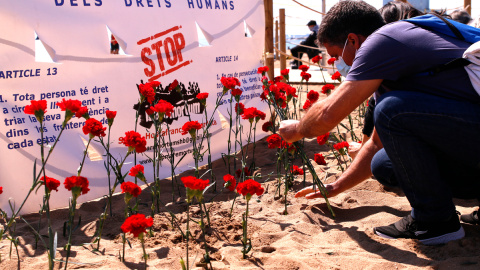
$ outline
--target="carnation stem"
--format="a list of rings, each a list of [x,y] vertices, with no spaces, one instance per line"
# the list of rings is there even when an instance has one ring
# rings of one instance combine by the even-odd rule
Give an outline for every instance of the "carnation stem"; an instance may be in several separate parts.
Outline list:
[[[111,171],[110,166],[111,162],[110,151],[110,137],[111,125],[109,125],[108,128],[107,147],[107,161],[108,165],[106,166],[107,172],[108,181],[109,189],[110,190],[112,189],[111,184]],[[109,196],[108,201],[108,207],[110,212],[110,216],[114,215],[113,214],[111,206],[111,196]],[[100,239],[99,237],[99,243],[100,241],[101,237]],[[98,246],[99,248],[99,244],[98,242]]]
[[[247,234],[248,224],[247,226],[248,221],[249,205],[249,200],[247,200],[246,210],[244,214],[243,223],[242,221],[243,233],[243,240],[242,238],[243,250],[242,248],[243,259],[246,259],[247,247],[247,240],[248,242]]]
[[[42,208],[42,212],[44,208],[47,216],[48,234],[49,239],[48,244],[48,256],[49,270],[52,270],[54,266],[53,258],[54,250],[54,240],[52,227],[51,223],[50,212],[49,202],[50,196],[50,191],[47,186],[47,180],[45,170],[44,146],[44,136],[43,121],[40,121],[40,124],[41,142],[42,140],[41,149],[42,169],[41,174],[43,171],[45,196],[44,205]]]
[[[77,176],[80,176],[82,171],[85,159],[88,152],[88,148],[92,139],[93,138],[89,138],[86,148],[85,148],[83,157],[82,161],[78,170]]]
[[[68,230],[69,231],[68,236],[68,241],[66,247],[67,252],[66,255],[65,267],[64,269],[66,270],[67,268],[69,258],[71,249],[71,235],[72,237],[74,219],[76,207],[76,199],[75,195],[74,195],[71,200],[71,205],[69,213]]]
[[[227,110],[229,115],[229,132],[227,148],[227,162],[229,173],[230,175],[231,173],[230,159],[231,157],[231,141],[232,127],[233,121],[232,123],[233,105],[232,106],[233,99],[231,95],[230,97],[230,111]]]
[[[201,226],[203,237],[205,248],[205,254],[204,258],[205,262],[206,263],[210,264],[210,268],[213,269],[211,264],[210,259],[208,245],[206,239],[206,233],[204,219],[204,211],[206,214],[206,209],[204,201],[203,202],[203,198],[199,203],[200,208],[202,208],[202,203],[204,206],[205,211],[201,210]]]
[[[145,269],[147,269],[147,264],[148,254],[146,253],[144,241],[144,233],[141,233],[139,237],[140,239],[143,252],[143,257],[145,261]]]
[[[190,216],[189,214],[190,210],[190,202],[187,202],[188,205],[187,210],[187,216],[186,233],[186,262],[187,270],[190,268],[189,261],[189,242],[190,228],[189,230]]]
[[[326,143],[329,147],[337,160],[338,163],[343,173],[344,172],[343,165],[342,167],[341,161],[338,156],[337,153],[336,153],[334,148],[329,144],[331,143],[326,142]]]

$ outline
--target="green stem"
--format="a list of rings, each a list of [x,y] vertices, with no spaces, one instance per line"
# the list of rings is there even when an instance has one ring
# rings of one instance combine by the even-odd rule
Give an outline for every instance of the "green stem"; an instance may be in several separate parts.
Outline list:
[[[248,220],[249,204],[249,200],[247,200],[246,210],[244,216],[244,221],[242,225],[243,229],[243,237],[242,241],[243,247],[242,254],[243,252],[243,259],[246,259],[247,247],[248,237]]]
[[[107,174],[108,180],[109,190],[111,190],[111,171],[110,166],[111,162],[110,151],[110,135],[111,127],[110,124],[108,128],[107,147],[106,146],[107,154]],[[108,199],[108,203],[110,214],[111,217],[113,214],[113,212],[111,206],[111,199],[110,195]],[[100,238],[99,241],[100,243]],[[99,244],[98,245],[99,247]]]
[[[89,138],[86,148],[85,148],[83,157],[82,161],[78,170],[77,176],[80,176],[82,171],[86,156],[88,152],[88,148],[92,139],[93,138]]]
[[[140,237],[143,252],[143,256],[145,261],[145,269],[147,269],[147,264],[148,254],[146,253],[144,241],[144,233],[141,233],[139,239]]]
[[[190,203],[191,202],[187,201],[188,206],[187,209],[187,217],[186,234],[186,260],[187,270],[188,270],[190,265],[189,264],[189,242],[190,228],[189,230],[190,217],[189,213],[190,207]]]
[[[72,204],[69,212],[70,212],[69,216],[68,229],[69,233],[68,234],[68,239],[66,247],[67,251],[66,256],[65,267],[64,269],[66,270],[68,265],[68,262],[71,250],[71,238],[73,230],[74,219],[76,207],[76,199],[75,194],[73,198],[72,196]]]

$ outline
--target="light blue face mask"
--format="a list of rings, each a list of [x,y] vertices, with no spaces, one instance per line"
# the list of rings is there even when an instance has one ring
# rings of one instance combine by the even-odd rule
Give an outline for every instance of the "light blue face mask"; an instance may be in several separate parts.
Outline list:
[[[343,57],[343,56],[348,39],[347,39],[345,43],[344,47],[342,51],[342,55],[336,62],[335,60],[335,65],[340,74],[345,78],[350,70],[351,66],[348,65],[344,62]]]

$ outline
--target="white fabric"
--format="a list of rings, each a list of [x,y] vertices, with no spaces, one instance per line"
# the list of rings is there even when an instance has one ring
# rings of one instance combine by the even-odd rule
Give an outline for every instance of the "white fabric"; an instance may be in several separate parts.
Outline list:
[[[477,93],[480,95],[480,41],[477,42],[473,44],[464,52],[463,57],[471,62],[472,63],[466,66],[465,67],[465,68],[470,78],[472,84]]]

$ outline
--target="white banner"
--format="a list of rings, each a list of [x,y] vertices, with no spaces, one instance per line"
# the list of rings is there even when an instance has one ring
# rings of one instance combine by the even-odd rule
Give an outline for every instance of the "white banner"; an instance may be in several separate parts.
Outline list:
[[[125,156],[127,148],[117,142],[126,132],[135,129],[135,111],[133,107],[140,98],[135,84],[156,80],[166,87],[176,78],[189,93],[208,92],[207,109],[210,116],[217,96],[222,90],[220,77],[236,76],[242,83],[242,102],[248,107],[255,106],[264,111],[266,104],[260,102],[261,84],[256,69],[260,66],[264,43],[264,8],[262,0],[119,0],[115,1],[95,0],[29,0],[15,1],[1,0],[0,11],[0,103],[3,119],[0,125],[0,183],[4,192],[0,197],[0,207],[8,212],[8,198],[18,207],[32,185],[34,163],[36,159],[38,173],[41,167],[39,125],[32,115],[26,115],[22,110],[33,100],[47,99],[47,112],[45,116],[45,143],[51,145],[60,131],[64,113],[55,104],[64,98],[81,100],[89,109],[91,117],[106,123],[105,110],[118,111],[111,133],[111,153],[118,158]],[[63,186],[64,179],[77,173],[88,138],[82,131],[83,119],[72,118],[47,163],[47,175],[62,181],[58,192],[52,192],[51,208],[68,206],[69,192]],[[103,196],[109,192],[102,146],[92,141],[92,147],[99,155],[87,157],[82,174],[89,179],[91,192],[78,198],[82,202]],[[218,113],[211,129],[213,159],[217,159],[226,151],[228,128],[223,129]],[[187,135],[182,136],[178,130],[189,119],[178,112],[172,126],[171,140],[176,143],[175,151],[180,154],[191,148]],[[39,211],[43,194],[43,189],[30,198],[22,212]],[[139,155],[136,163],[145,163],[147,180],[152,181],[152,167],[145,156]],[[189,153],[177,169],[176,173],[189,169],[194,163]],[[147,137],[147,147],[153,144],[153,131],[138,126],[138,132]],[[163,160],[159,178],[170,177],[170,164]],[[191,119],[204,123],[204,114],[194,111]],[[228,119],[227,102],[219,107],[220,113]],[[124,167],[124,172],[134,165],[132,154]],[[191,105],[198,110],[199,103]]]

